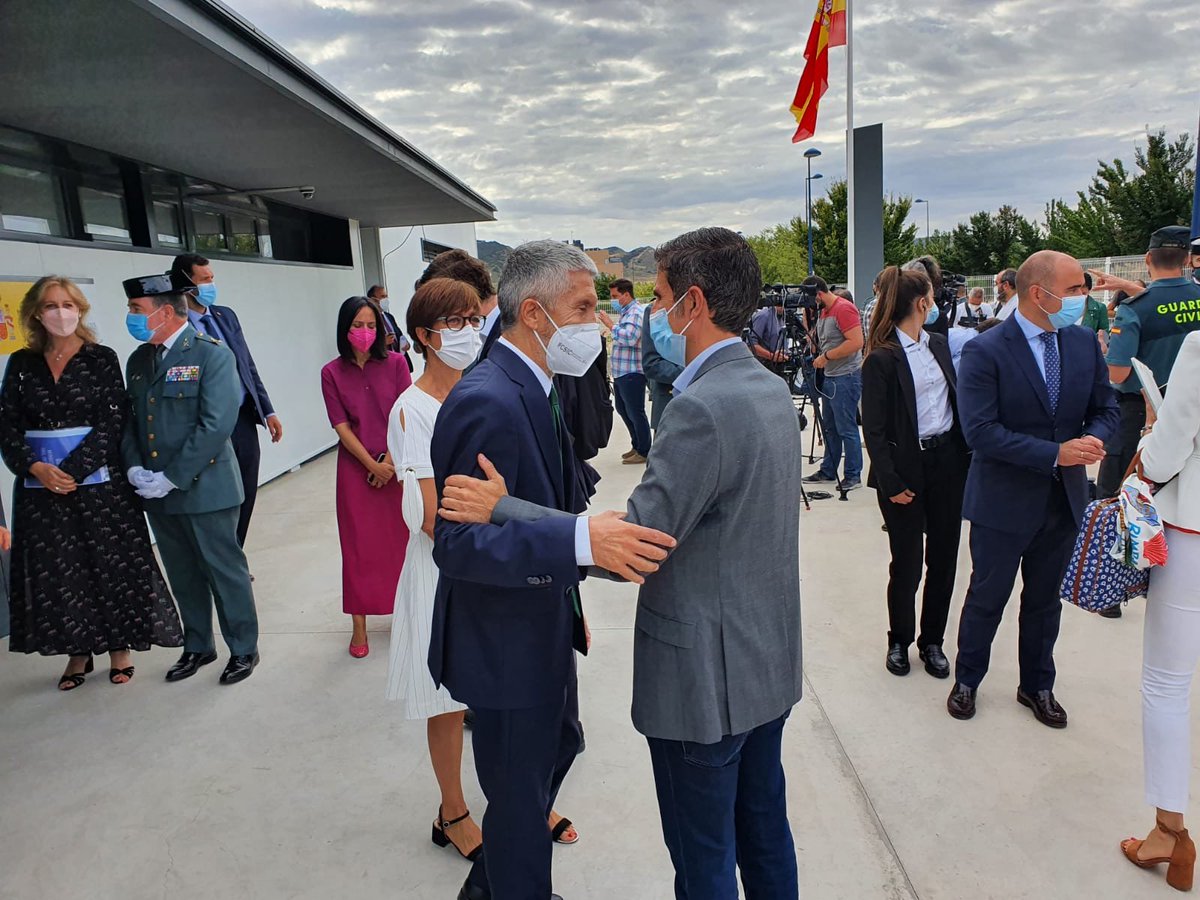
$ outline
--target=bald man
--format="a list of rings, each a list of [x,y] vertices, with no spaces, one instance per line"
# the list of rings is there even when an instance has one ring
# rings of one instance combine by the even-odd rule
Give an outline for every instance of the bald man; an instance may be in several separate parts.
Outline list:
[[[959,410],[964,434],[973,454],[964,500],[964,517],[972,523],[970,540],[973,574],[960,619],[956,682],[946,704],[951,717],[970,720],[976,712],[976,692],[988,669],[991,646],[1020,569],[1023,583],[1020,606],[1018,702],[1031,709],[1039,722],[1054,728],[1067,727],[1067,714],[1054,696],[1055,669],[1053,655],[1061,610],[1059,588],[1089,496],[1086,466],[1104,458],[1104,443],[1117,428],[1119,413],[1105,362],[1093,332],[1077,325],[1085,308],[1087,290],[1081,265],[1069,255],[1044,250],[1029,257],[1016,273],[1017,308],[1003,323],[972,340],[963,349],[958,385]]]

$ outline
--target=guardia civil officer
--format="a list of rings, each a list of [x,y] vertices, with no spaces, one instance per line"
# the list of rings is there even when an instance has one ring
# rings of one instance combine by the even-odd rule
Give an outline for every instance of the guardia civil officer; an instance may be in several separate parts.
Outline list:
[[[1144,290],[1133,284],[1096,273],[1095,290],[1125,289],[1132,295],[1120,305],[1110,333],[1107,361],[1111,380],[1118,392],[1121,414],[1120,427],[1100,468],[1097,487],[1100,497],[1114,497],[1136,450],[1145,421],[1145,404],[1140,393],[1142,385],[1131,369],[1131,360],[1136,357],[1151,369],[1159,386],[1165,388],[1177,355],[1187,334],[1200,329],[1200,285],[1184,276],[1183,269],[1188,260],[1190,245],[1190,229],[1185,226],[1167,226],[1152,233],[1145,261],[1151,280]]]
[[[217,659],[212,626],[213,600],[231,657],[219,681],[226,685],[248,678],[258,662],[258,623],[246,559],[237,539],[237,526],[244,493],[230,438],[237,421],[241,401],[235,357],[229,349],[211,336],[199,334],[189,322],[186,290],[193,285],[182,273],[134,278],[122,283],[128,299],[127,327],[135,339],[145,342],[131,354],[125,370],[132,408],[122,441],[122,453],[129,480],[143,499],[179,609],[185,632],[184,654],[165,676],[168,681],[181,681]]]
[[[1191,255],[1192,280],[1196,283],[1200,285],[1200,234],[1192,240],[1190,249]]]

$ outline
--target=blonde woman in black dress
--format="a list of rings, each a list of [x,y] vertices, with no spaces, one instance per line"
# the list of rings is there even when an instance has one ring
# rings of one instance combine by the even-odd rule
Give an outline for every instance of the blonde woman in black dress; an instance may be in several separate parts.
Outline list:
[[[58,688],[71,691],[83,684],[97,654],[110,653],[110,682],[127,684],[135,674],[129,651],[182,646],[182,633],[174,603],[152,553],[148,530],[138,501],[121,468],[120,443],[129,408],[119,361],[114,350],[99,344],[85,320],[91,306],[77,286],[66,278],[51,276],[40,279],[25,296],[19,313],[28,346],[11,355],[0,392],[0,455],[15,476],[10,597],[11,619],[10,652],[70,656]]]

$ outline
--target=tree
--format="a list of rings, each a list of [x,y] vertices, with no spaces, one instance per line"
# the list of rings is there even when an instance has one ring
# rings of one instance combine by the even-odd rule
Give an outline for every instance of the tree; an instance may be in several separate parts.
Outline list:
[[[777,225],[747,239],[759,263],[764,283],[798,283],[807,276],[807,257],[806,238],[801,221],[799,231],[795,225],[801,220],[795,219],[790,223]]]
[[[814,260],[817,273],[830,282],[845,283],[848,279],[848,187],[845,179],[831,182],[826,196],[813,203]],[[899,265],[915,256],[917,225],[905,225],[912,208],[912,197],[889,195],[884,198],[883,231],[885,265]],[[803,221],[796,218],[792,226],[803,235]]]
[[[598,300],[602,302],[611,300],[610,285],[615,280],[615,276],[607,274],[600,274],[595,279],[595,287]]]
[[[1131,172],[1119,158],[1107,163],[1099,160],[1097,172],[1086,192],[1078,191],[1076,205],[1072,207],[1062,200],[1052,201],[1047,207],[1048,245],[1077,256],[1106,256],[1144,253],[1151,232],[1167,225],[1189,223],[1195,181],[1194,148],[1190,135],[1184,134],[1169,142],[1164,130],[1147,134],[1146,147],[1135,147],[1135,169]]]

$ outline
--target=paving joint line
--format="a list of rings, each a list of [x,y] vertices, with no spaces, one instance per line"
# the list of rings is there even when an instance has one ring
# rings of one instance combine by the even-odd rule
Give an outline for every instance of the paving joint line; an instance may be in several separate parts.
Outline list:
[[[916,900],[920,900],[920,896],[883,822],[855,764],[849,754],[838,732],[806,671],[802,676],[809,697],[816,705],[822,718],[828,725],[839,752],[852,773],[859,790],[866,803],[876,830],[895,861],[911,896]]]

